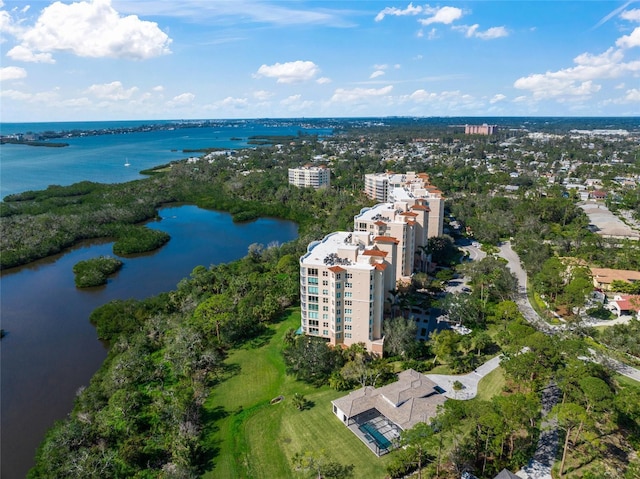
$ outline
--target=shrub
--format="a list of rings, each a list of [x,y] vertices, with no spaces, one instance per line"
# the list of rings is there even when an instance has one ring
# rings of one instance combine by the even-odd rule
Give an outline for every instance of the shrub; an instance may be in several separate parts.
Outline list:
[[[170,237],[167,233],[160,231],[151,229],[144,227],[126,227],[121,229],[117,239],[113,246],[113,252],[118,255],[127,255],[147,252],[152,251],[162,246],[169,241]]]
[[[119,270],[123,265],[122,261],[108,256],[100,256],[100,257],[78,262],[73,268],[75,276],[75,285],[80,288],[93,287],[106,284],[108,276]]]

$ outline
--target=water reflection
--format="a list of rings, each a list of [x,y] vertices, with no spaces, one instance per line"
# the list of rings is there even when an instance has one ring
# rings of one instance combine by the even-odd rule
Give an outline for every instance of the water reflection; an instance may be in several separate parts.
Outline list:
[[[3,479],[24,478],[33,461],[35,450],[49,427],[71,411],[75,394],[79,387],[86,385],[106,356],[106,350],[96,338],[96,331],[87,319],[94,308],[113,299],[143,298],[174,289],[179,280],[188,276],[195,266],[217,264],[243,257],[251,243],[287,242],[297,237],[297,227],[294,223],[273,219],[261,219],[247,224],[234,224],[228,214],[200,209],[193,206],[174,206],[160,210],[161,220],[149,223],[149,227],[163,230],[171,235],[171,241],[155,253],[124,259],[124,267],[103,287],[80,290],[75,288],[72,267],[79,261],[102,255],[112,255],[112,243],[85,243],[62,254],[2,273],[0,285],[0,310],[3,327],[9,334],[0,342],[2,390],[1,415],[2,440],[1,459]]]

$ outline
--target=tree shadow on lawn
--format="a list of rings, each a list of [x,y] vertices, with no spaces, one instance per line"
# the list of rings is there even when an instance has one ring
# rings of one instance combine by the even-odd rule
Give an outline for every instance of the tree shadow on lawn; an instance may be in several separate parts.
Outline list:
[[[203,474],[208,471],[212,470],[215,465],[214,460],[220,452],[220,448],[221,440],[212,438],[219,430],[218,422],[223,419],[229,416],[229,412],[225,410],[221,405],[211,409],[202,408],[202,422],[204,425],[201,437],[201,448],[197,455],[196,460],[198,465],[197,470],[198,474]]]
[[[298,410],[303,411],[304,411],[312,409],[316,405],[314,401],[309,400],[305,399],[304,403],[300,409]]]
[[[271,340],[276,333],[275,329],[269,328],[265,328],[260,334],[255,337],[248,340],[242,345],[242,349],[247,349],[249,350],[254,349],[258,349],[267,345]]]

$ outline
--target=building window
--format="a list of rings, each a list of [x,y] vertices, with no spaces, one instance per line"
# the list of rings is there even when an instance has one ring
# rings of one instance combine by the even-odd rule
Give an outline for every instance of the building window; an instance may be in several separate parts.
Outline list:
[[[323,295],[327,295],[329,294],[328,290],[324,289],[323,288],[322,293]]]
[[[352,292],[345,292],[345,298],[349,297],[348,298],[352,297]]]
[[[353,283],[347,282],[345,284],[345,288],[352,288],[353,285],[351,284]]]
[[[308,314],[309,318],[318,319],[318,313],[316,312],[309,312]]]
[[[328,322],[323,322],[323,326],[324,328],[328,328],[329,325]]]
[[[318,305],[316,304],[311,304],[311,302],[308,306],[308,310],[313,311],[318,311]]]
[[[316,277],[309,277],[308,280],[308,284],[318,284],[318,278]]]
[[[308,291],[313,294],[318,294],[318,287],[316,286],[309,286]]]
[[[344,313],[347,314],[352,314],[352,309],[349,308],[345,308]]]
[[[326,312],[328,312],[328,306],[323,306],[322,310]]]
[[[336,294],[336,298],[340,298],[341,297],[341,293],[339,292],[337,293]]]
[[[327,271],[323,271],[322,274],[323,277],[327,277],[328,276],[328,272]]]
[[[336,289],[341,289],[341,283],[337,283],[336,285]]]
[[[328,314],[323,314],[322,317],[323,320],[328,319]]]
[[[316,268],[309,268],[308,271],[308,275],[311,276],[318,276],[318,269]]]
[[[323,286],[328,286],[328,280],[323,280],[322,283]]]
[[[352,305],[352,301],[350,300],[345,300],[345,303],[344,301],[345,306],[350,306]],[[345,296],[346,298],[346,294],[345,292]]]
[[[308,301],[313,303],[317,303],[318,301],[318,296],[308,296]]]
[[[345,333],[345,337],[346,339],[350,339],[351,337],[351,333]]]
[[[352,318],[350,317],[345,317],[345,322],[351,322],[352,320]]]
[[[324,336],[328,336],[329,334],[328,330],[323,330],[323,334]]]
[[[327,297],[323,297],[322,299],[323,301],[321,302],[328,304],[328,299]]]
[[[342,333],[336,333],[336,339],[341,339],[342,335]]]
[[[350,279],[354,276],[350,273],[346,273],[345,276],[346,279]]]
[[[309,322],[310,326],[317,326],[319,325],[319,321],[315,320],[310,320]]]

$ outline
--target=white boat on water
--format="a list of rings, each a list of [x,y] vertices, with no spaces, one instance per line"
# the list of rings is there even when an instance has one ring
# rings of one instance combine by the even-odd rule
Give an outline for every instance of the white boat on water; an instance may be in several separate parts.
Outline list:
[[[128,162],[128,158],[125,162],[124,166],[127,167],[131,166],[130,165],[129,160]]]

